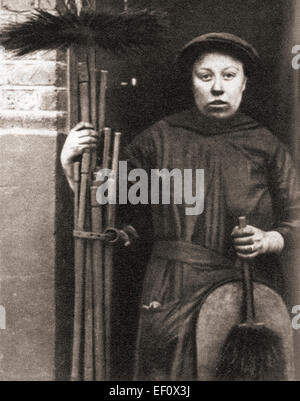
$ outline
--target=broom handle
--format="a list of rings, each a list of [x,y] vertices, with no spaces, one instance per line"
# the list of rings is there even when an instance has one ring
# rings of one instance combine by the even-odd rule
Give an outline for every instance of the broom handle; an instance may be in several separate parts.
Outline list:
[[[247,323],[252,323],[255,319],[254,297],[253,292],[253,283],[250,264],[246,261],[245,260],[241,260],[242,269],[243,273],[243,287],[245,304],[246,322]],[[239,227],[241,228],[245,228],[247,224],[246,219],[246,217],[242,216],[243,217],[239,217]]]

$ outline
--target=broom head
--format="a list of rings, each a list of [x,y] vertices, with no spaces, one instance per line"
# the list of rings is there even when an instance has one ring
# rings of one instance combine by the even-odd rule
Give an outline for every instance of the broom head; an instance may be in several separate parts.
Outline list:
[[[243,324],[237,325],[232,328],[222,349],[221,356],[218,362],[216,370],[216,380],[223,381],[280,381],[285,380],[285,360],[282,342],[280,337],[273,331],[260,323],[254,323],[252,324]]]
[[[85,47],[98,47],[114,54],[132,54],[142,53],[150,47],[155,48],[169,36],[169,22],[166,13],[162,11],[145,9],[126,11],[119,13],[109,11],[103,12],[98,12],[86,10],[78,14],[70,9],[55,15],[42,10],[35,10],[24,23],[11,23],[3,27],[0,32],[0,45],[17,56],[22,56],[42,50],[65,49],[73,45],[77,45]]]

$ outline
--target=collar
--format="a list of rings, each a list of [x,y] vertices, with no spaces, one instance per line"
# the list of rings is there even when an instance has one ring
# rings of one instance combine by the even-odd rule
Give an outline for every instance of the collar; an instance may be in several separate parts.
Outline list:
[[[234,132],[253,129],[260,127],[260,124],[253,119],[249,116],[243,113],[239,112],[235,114],[232,118],[228,119],[220,120],[210,119],[205,117],[200,113],[195,105],[193,108],[174,114],[170,116],[166,117],[167,122],[174,127],[179,127],[198,132],[203,135],[217,135]]]

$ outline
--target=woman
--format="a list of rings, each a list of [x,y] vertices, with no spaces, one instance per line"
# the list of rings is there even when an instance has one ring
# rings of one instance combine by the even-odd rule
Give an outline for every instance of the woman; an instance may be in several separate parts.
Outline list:
[[[155,241],[145,277],[141,305],[141,312],[136,361],[136,379],[160,380],[167,379],[196,379],[195,322],[201,299],[215,284],[237,277],[238,273],[234,266],[236,256],[254,261],[256,277],[282,292],[282,278],[277,256],[293,242],[294,230],[300,227],[299,216],[300,198],[297,189],[296,175],[291,158],[282,144],[265,128],[239,110],[248,79],[258,65],[259,58],[255,49],[237,36],[225,33],[212,33],[199,36],[185,46],[178,59],[182,73],[191,77],[192,90],[195,104],[193,108],[162,119],[135,138],[126,150],[126,158],[132,167],[147,169],[178,169],[183,173],[184,169],[204,169],[204,208],[201,214],[187,215],[186,204],[177,204],[171,197],[171,204],[155,204],[151,205]],[[96,146],[96,136],[90,124],[80,124],[70,132],[61,155],[62,164],[71,187],[73,186],[72,161],[86,148]],[[237,225],[238,216],[247,215],[248,226],[241,230]]]

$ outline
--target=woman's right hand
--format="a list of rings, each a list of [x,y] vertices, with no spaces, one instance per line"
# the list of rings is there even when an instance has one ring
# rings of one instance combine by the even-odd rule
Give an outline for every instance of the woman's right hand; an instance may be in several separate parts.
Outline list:
[[[69,166],[73,163],[75,158],[83,153],[84,149],[95,149],[97,146],[98,136],[92,125],[89,123],[84,122],[80,122],[70,131],[65,142],[62,150],[60,160],[65,171]]]
[[[68,135],[63,147],[60,158],[63,169],[71,189],[74,190],[73,164],[76,157],[82,154],[85,149],[96,149],[97,146],[98,136],[91,123],[81,122],[72,129]]]

